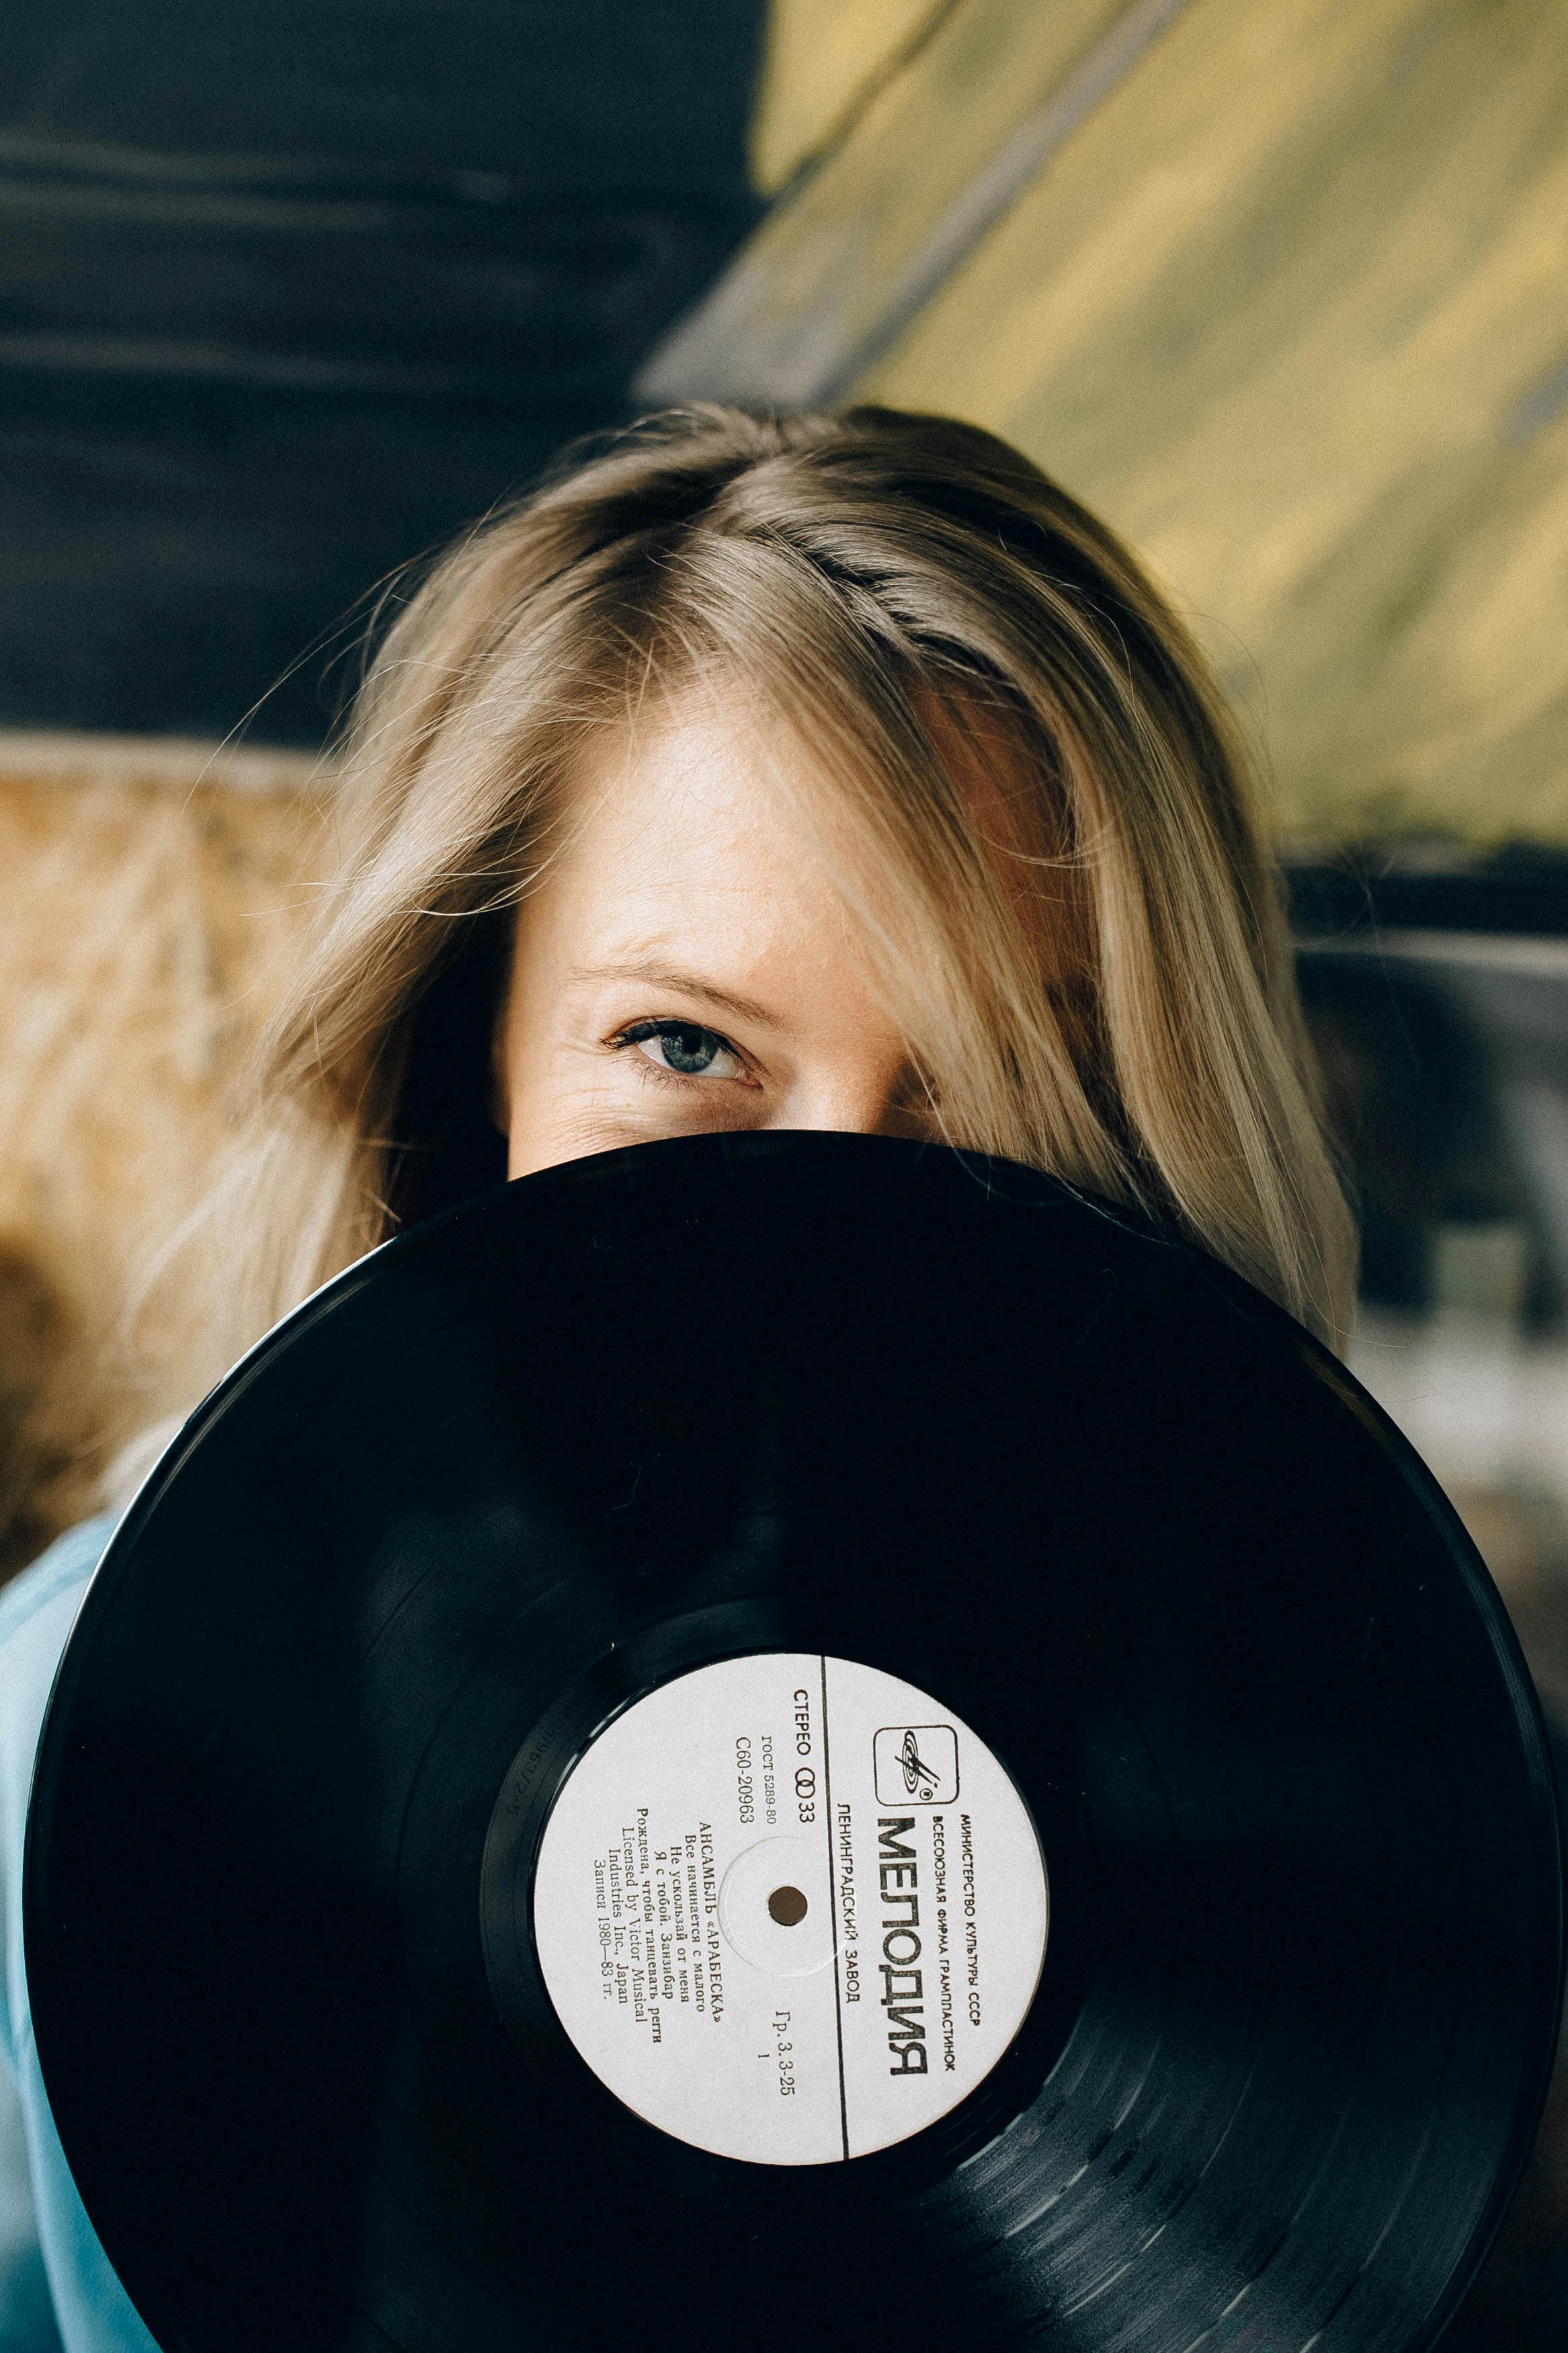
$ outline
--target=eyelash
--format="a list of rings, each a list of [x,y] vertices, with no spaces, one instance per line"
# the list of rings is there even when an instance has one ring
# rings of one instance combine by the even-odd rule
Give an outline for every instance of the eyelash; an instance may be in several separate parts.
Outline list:
[[[676,1017],[641,1020],[615,1034],[607,1042],[616,1051],[650,1039],[681,1031],[696,1031],[734,1057],[748,1081],[752,1078],[750,1066],[742,1054],[723,1034],[701,1024]],[[689,1076],[661,1067],[650,1058],[641,1057],[653,1082],[687,1089],[711,1085],[716,1082],[703,1076]]]

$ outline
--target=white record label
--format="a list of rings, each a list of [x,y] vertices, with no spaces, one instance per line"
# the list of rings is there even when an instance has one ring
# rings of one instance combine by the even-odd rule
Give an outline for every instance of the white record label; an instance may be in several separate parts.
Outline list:
[[[545,1983],[563,2027],[584,2059],[626,2105],[665,2131],[707,2150],[759,2163],[811,2164],[858,2157],[905,2139],[949,2112],[982,2081],[1015,2038],[1036,1992],[1047,1936],[1047,1886],[1038,1838],[1015,1784],[974,1733],[924,1693],[876,1669],[816,1653],[760,1653],[697,1669],[656,1690],[614,1720],[567,1777],[543,1832],[534,1889],[534,1934]]]

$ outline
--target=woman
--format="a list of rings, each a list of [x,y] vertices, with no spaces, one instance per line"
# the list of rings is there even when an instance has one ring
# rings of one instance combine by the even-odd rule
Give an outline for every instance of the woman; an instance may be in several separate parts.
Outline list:
[[[714,1126],[816,1126],[923,1134],[1011,1156],[1163,1218],[1331,1338],[1349,1312],[1353,1238],[1314,1107],[1281,913],[1228,726],[1195,649],[1114,537],[1016,453],[972,427],[876,410],[772,420],[699,408],[653,419],[461,543],[394,622],[359,699],[336,798],[344,834],[340,873],[264,1056],[255,1134],[218,1192],[205,1231],[222,1242],[224,1323],[195,1335],[174,1382],[182,1402],[306,1293],[403,1224],[503,1177],[612,1145]],[[63,1539],[0,1607],[6,1716],[9,2072],[0,2069],[11,2250],[0,2347],[109,2353],[148,2341],[104,2263],[64,2169],[31,2048],[16,1910],[24,1800],[47,1681],[108,1523]]]

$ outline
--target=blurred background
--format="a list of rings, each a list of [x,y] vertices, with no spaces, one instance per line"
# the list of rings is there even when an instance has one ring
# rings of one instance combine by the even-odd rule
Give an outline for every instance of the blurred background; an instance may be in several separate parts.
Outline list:
[[[1352,1364],[1442,1476],[1496,1575],[1550,1707],[1568,1725],[1568,11],[1560,0],[11,0],[0,100],[0,1573],[18,1567],[90,1503],[119,1412],[106,1368],[136,1254],[194,1201],[229,1118],[231,1080],[310,904],[311,849],[331,773],[320,757],[388,574],[526,482],[563,439],[662,399],[697,395],[780,406],[869,397],[972,417],[1016,441],[1131,540],[1206,645],[1258,744],[1296,919],[1304,990],[1363,1213],[1366,1271]],[[1516,2217],[1451,2342],[1535,2353],[1568,2327],[1568,2114],[1558,2101]]]

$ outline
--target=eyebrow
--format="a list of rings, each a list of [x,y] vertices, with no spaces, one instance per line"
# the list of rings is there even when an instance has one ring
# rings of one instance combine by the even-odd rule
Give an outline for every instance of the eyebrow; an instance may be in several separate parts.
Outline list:
[[[784,1027],[774,1013],[756,1000],[723,988],[696,974],[647,958],[633,958],[623,962],[573,968],[570,976],[573,982],[632,981],[700,999],[740,1018],[778,1029]]]

